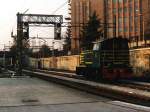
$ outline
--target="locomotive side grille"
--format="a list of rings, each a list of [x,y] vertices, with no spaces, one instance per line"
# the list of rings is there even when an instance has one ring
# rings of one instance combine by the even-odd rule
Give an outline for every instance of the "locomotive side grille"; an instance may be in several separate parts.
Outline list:
[[[92,64],[93,60],[93,52],[88,50],[87,51],[83,51],[80,55],[80,63],[84,65],[84,64],[89,65],[87,64]]]

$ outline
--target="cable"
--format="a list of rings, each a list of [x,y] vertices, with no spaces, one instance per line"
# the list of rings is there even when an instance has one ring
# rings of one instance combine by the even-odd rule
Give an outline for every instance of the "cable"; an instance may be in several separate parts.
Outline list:
[[[52,12],[52,15],[58,11],[60,9],[65,6],[68,2],[67,0],[66,2],[59,6],[56,10]]]

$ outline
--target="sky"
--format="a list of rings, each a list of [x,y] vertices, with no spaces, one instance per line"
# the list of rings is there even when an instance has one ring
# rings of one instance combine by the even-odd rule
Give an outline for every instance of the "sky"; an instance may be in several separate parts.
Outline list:
[[[17,15],[16,17],[17,12],[23,13],[24,12],[28,9],[29,9],[27,13],[28,14],[60,14],[64,16],[64,17],[67,16],[68,11],[67,10],[67,1],[69,0],[1,0],[0,7],[0,15],[1,13],[0,20],[0,50],[4,45],[10,45],[12,42],[11,33],[12,29],[15,34],[16,32],[16,25]],[[48,29],[41,29],[42,32],[39,32],[39,28],[31,28],[30,32],[30,36],[44,36],[48,37],[53,35],[53,30],[52,28]],[[60,8],[60,5],[61,7],[63,3],[64,5],[64,6]],[[60,9],[56,11],[59,7]]]

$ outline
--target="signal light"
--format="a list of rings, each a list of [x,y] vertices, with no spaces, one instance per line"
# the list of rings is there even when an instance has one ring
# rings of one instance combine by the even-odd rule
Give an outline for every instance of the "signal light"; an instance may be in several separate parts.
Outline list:
[[[55,29],[54,33],[55,31],[54,38],[56,40],[61,40],[61,25],[62,24],[59,23],[55,24],[55,26],[54,31]]]
[[[23,35],[24,39],[29,39],[29,25],[26,21],[24,24],[24,30]]]
[[[29,39],[29,32],[27,31],[22,33],[24,34],[23,35],[24,39]]]

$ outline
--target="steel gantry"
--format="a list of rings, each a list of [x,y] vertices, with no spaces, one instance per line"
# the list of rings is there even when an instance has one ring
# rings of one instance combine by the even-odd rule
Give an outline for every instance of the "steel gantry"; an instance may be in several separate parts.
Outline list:
[[[61,15],[51,15],[35,14],[27,14],[17,13],[17,58],[18,56],[17,61],[17,75],[22,75],[22,61],[23,55],[22,57],[23,51],[23,41],[26,40],[24,41],[28,40],[29,36],[29,25],[32,24],[38,25],[41,24],[53,24],[54,26],[54,39],[61,39],[61,25],[63,22],[63,16]]]

